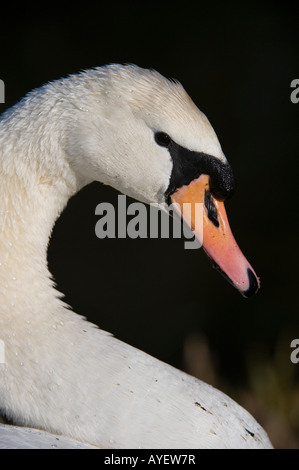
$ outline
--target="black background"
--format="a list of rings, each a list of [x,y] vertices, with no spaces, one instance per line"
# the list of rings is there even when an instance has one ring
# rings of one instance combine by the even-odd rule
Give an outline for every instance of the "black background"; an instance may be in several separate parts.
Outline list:
[[[94,234],[96,205],[103,201],[117,203],[117,192],[96,182],[85,188],[71,200],[61,219],[57,222],[49,248],[49,265],[58,286],[74,310],[119,338],[171,364],[195,374],[197,357],[188,361],[188,347],[202,352],[202,345],[215,374],[212,382],[251,410],[267,429],[276,446],[299,447],[299,397],[298,366],[290,362],[290,340],[299,338],[298,285],[298,142],[299,106],[290,102],[291,81],[298,77],[299,15],[290,4],[274,2],[215,3],[211,2],[123,2],[119,4],[99,2],[82,5],[76,3],[67,11],[51,3],[41,11],[25,6],[3,16],[1,22],[1,46],[0,77],[6,84],[6,103],[0,105],[0,113],[30,90],[46,82],[87,68],[115,62],[130,63],[156,69],[165,76],[180,80],[196,104],[208,117],[215,129],[223,149],[233,168],[237,182],[236,194],[226,205],[231,227],[241,248],[261,278],[262,290],[253,298],[245,301],[212,267],[202,251],[184,250],[182,240],[98,240]],[[200,378],[208,380],[202,365]]]

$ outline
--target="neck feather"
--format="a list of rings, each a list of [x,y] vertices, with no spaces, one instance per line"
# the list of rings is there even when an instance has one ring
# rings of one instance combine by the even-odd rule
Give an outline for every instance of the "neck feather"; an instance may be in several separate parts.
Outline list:
[[[56,300],[57,294],[52,286],[47,266],[47,247],[54,224],[67,203],[68,199],[80,189],[80,185],[75,175],[69,166],[60,144],[63,137],[63,130],[57,125],[53,127],[51,123],[58,121],[51,116],[51,102],[40,108],[44,110],[37,116],[31,116],[35,111],[34,103],[24,101],[22,106],[17,106],[5,114],[0,121],[0,286],[0,318],[19,314],[28,317],[46,313],[36,311],[40,305],[48,305],[40,300],[47,297]],[[34,143],[30,136],[35,135]],[[47,114],[47,119],[42,114]]]

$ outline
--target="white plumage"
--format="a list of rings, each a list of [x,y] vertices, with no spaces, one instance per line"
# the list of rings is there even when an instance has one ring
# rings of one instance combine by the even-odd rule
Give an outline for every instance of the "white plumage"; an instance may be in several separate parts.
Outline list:
[[[95,180],[111,185],[125,194],[147,203],[163,204],[172,169],[172,162],[167,149],[158,146],[153,137],[154,132],[161,129],[172,135],[179,144],[191,150],[209,153],[222,161],[226,161],[217,138],[206,117],[197,109],[180,84],[168,81],[156,72],[129,66],[110,65],[50,83],[30,93],[24,99],[2,115],[0,125],[0,336],[5,345],[5,363],[0,365],[0,411],[19,425],[40,429],[95,446],[110,448],[238,448],[272,447],[266,433],[246,411],[218,390],[116,339],[67,309],[53,285],[47,266],[47,246],[53,225],[71,196],[85,185]],[[31,438],[36,447],[43,446],[36,437],[45,435],[40,431],[27,431],[0,426],[0,446],[22,447]]]

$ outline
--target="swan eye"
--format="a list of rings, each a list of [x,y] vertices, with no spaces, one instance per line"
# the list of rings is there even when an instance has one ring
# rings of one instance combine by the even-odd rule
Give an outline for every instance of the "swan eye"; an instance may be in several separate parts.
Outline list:
[[[171,139],[168,135],[168,134],[161,132],[157,132],[155,135],[155,139],[157,144],[164,147],[169,147],[171,143]]]

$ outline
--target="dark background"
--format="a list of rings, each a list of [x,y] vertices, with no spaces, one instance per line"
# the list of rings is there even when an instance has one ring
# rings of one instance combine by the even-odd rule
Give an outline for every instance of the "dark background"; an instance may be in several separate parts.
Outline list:
[[[85,188],[71,201],[55,228],[49,249],[49,267],[66,299],[75,310],[121,339],[167,362],[200,377],[225,391],[253,413],[268,431],[276,447],[299,447],[299,366],[290,362],[291,340],[299,338],[298,285],[298,144],[299,104],[291,104],[291,80],[298,78],[299,14],[286,2],[256,3],[171,2],[149,3],[124,2],[117,4],[100,2],[83,6],[75,3],[67,13],[52,4],[40,11],[19,7],[1,20],[1,46],[0,77],[6,84],[6,104],[0,104],[0,113],[30,90],[46,82],[87,68],[115,62],[137,64],[143,67],[155,68],[165,76],[180,80],[196,104],[209,117],[237,178],[237,193],[226,205],[231,227],[241,248],[261,278],[262,290],[253,298],[245,300],[213,269],[202,251],[184,250],[182,240],[98,240],[94,234],[96,204],[105,201],[117,203],[117,192],[96,182]]]

